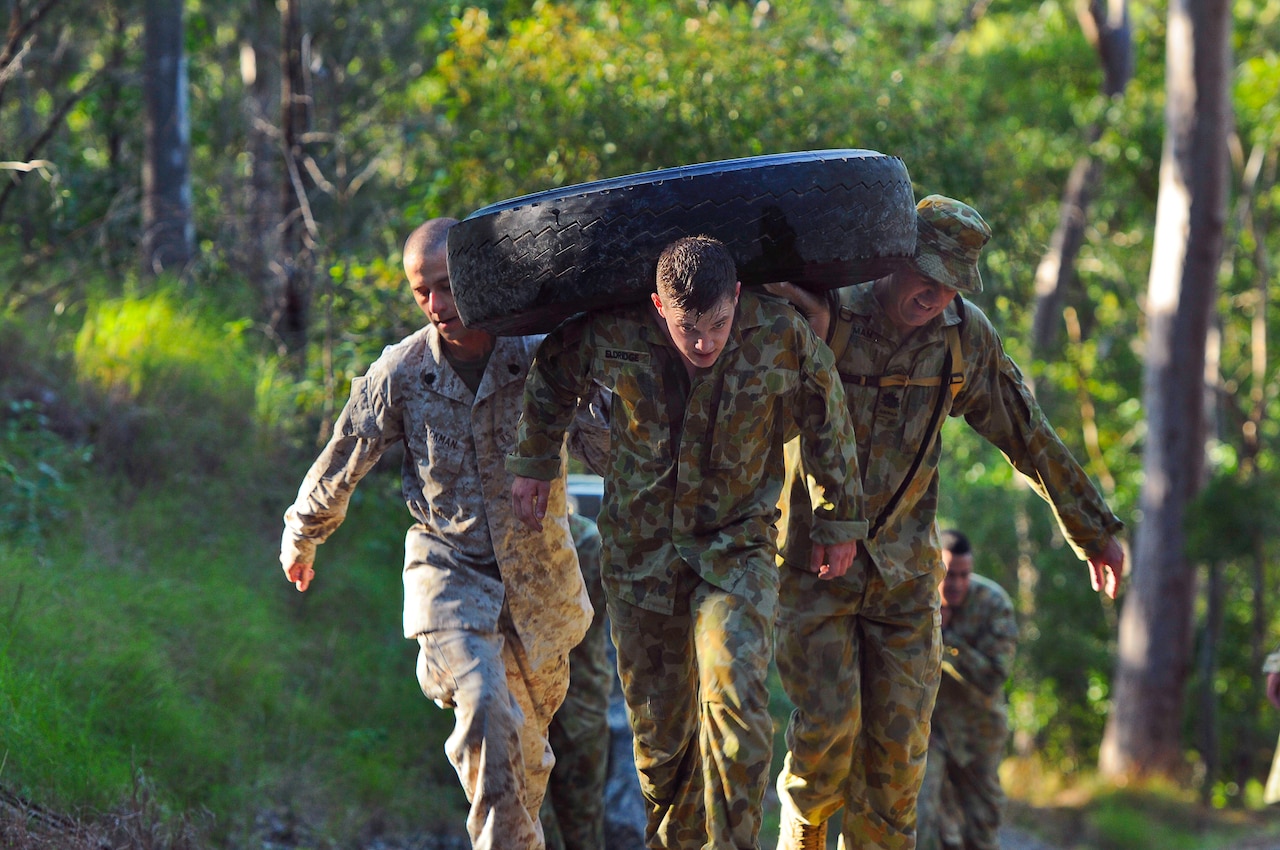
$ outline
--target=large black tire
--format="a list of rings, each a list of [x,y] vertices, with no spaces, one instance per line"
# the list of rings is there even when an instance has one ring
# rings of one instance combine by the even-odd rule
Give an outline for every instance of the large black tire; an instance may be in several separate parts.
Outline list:
[[[448,269],[458,310],[464,325],[503,335],[545,332],[573,313],[644,300],[653,289],[657,258],[667,244],[682,236],[705,234],[722,240],[731,250],[744,286],[787,280],[818,290],[874,279],[888,272],[913,254],[916,236],[914,197],[907,170],[900,159],[867,150],[848,149],[767,155],[664,169],[539,192],[483,207],[452,228],[448,238]]]

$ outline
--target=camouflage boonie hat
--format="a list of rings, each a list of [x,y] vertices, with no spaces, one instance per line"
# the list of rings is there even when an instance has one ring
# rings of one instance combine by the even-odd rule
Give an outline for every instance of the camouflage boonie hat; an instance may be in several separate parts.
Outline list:
[[[976,210],[962,202],[936,194],[926,197],[917,204],[917,244],[912,263],[920,273],[947,287],[969,294],[982,292],[982,283],[977,263],[981,250],[991,236],[991,229]]]

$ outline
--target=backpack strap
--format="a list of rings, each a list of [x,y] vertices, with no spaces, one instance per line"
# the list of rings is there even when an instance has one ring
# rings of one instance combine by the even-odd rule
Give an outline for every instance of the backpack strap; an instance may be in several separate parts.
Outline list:
[[[957,294],[955,302],[960,321],[943,329],[947,344],[942,373],[937,377],[916,379],[905,376],[851,376],[841,373],[842,381],[866,386],[883,387],[910,386],[942,386],[945,377],[952,401],[964,386],[964,364],[960,333],[965,317],[963,301]],[[946,393],[940,390],[936,397],[925,436],[914,457],[911,466],[893,495],[872,524],[867,536],[868,540],[875,538],[895,512],[906,491],[914,479],[928,451],[940,433],[940,426]]]
[[[958,293],[954,301],[960,321],[943,329],[950,356],[950,366],[944,368],[944,375],[918,378],[901,375],[875,376],[853,375],[840,371],[840,378],[846,383],[877,388],[915,386],[931,387],[941,385],[945,376],[953,400],[963,388],[965,381],[963,351],[959,335],[965,319],[964,301]],[[830,336],[828,343],[834,355],[834,360],[837,366],[850,345],[853,333],[853,311],[849,306],[836,304]]]
[[[834,310],[833,323],[830,336],[829,345],[834,355],[834,361],[837,365],[849,346],[852,336],[852,325],[853,311],[848,307],[837,303],[833,306],[839,309]]]

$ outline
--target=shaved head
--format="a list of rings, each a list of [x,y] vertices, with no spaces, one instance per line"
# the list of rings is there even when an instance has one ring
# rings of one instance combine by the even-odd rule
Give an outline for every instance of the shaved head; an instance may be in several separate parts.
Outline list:
[[[414,229],[406,240],[403,250],[403,258],[406,269],[413,261],[417,261],[441,251],[445,248],[448,231],[458,221],[453,218],[442,217],[429,220]]]

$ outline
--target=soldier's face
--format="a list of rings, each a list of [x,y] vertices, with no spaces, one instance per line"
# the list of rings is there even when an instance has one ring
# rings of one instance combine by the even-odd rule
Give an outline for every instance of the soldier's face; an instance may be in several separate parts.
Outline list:
[[[903,266],[890,275],[876,283],[876,294],[889,319],[901,333],[906,333],[929,322],[943,311],[956,295],[956,290],[946,287],[923,275],[911,266]]]
[[[972,570],[972,553],[957,555],[945,550],[941,553],[946,572],[940,586],[943,607],[957,607],[962,606],[969,591],[970,581]]]
[[[733,297],[725,297],[708,310],[700,314],[663,303],[658,293],[652,295],[653,302],[659,314],[665,322],[670,339],[681,354],[687,365],[695,369],[705,369],[713,365],[722,351],[731,331],[737,303],[737,289]]]
[[[439,250],[418,256],[406,256],[405,261],[405,272],[418,306],[439,332],[444,344],[464,348],[474,344],[481,338],[487,336],[482,332],[465,328],[460,320],[453,297],[447,270],[447,253],[443,245]]]

